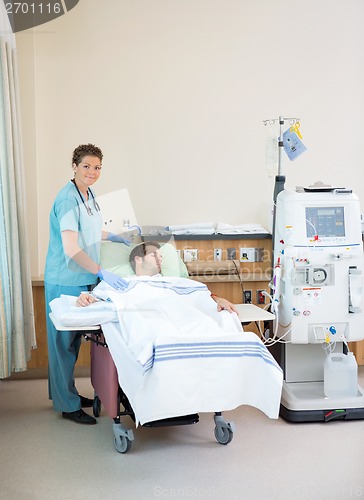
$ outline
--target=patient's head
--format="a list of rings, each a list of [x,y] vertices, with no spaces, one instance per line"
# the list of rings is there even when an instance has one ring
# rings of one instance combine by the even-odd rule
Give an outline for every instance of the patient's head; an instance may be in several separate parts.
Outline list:
[[[162,258],[160,251],[160,244],[157,242],[150,241],[152,242],[145,242],[136,246],[131,252],[129,258],[130,265],[137,276],[145,275],[152,276],[161,272],[161,268]]]

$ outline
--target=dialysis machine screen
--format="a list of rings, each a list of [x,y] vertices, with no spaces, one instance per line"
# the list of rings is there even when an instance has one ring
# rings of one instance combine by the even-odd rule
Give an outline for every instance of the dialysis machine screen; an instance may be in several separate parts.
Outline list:
[[[317,235],[320,237],[345,237],[344,211],[344,207],[306,207],[306,233],[309,238]]]

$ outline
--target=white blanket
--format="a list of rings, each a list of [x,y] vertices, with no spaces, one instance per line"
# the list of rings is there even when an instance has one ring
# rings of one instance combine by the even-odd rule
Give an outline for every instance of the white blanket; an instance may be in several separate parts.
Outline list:
[[[218,345],[207,341],[205,337],[195,338],[191,342],[169,339],[168,345],[161,339],[157,339],[155,343],[156,356],[152,369],[146,372],[130,353],[117,322],[103,325],[104,334],[117,369],[119,382],[130,402],[136,415],[136,422],[144,423],[170,417],[194,413],[232,410],[241,405],[250,405],[259,409],[271,418],[278,418],[282,384],[282,372],[255,334],[248,331],[238,335],[226,335]],[[166,360],[162,355],[167,351]]]
[[[248,233],[246,234],[255,233],[269,233],[262,225],[253,223],[249,224],[245,223],[246,224],[233,225],[222,223],[218,223],[216,229],[216,233],[221,234],[243,234]]]
[[[64,327],[71,327],[68,329],[74,329],[74,327],[92,326],[114,321],[118,321],[118,316],[115,305],[110,301],[96,302],[87,307],[76,307],[76,297],[72,296],[62,295],[60,298],[54,299],[50,302],[50,307],[54,315]]]
[[[226,311],[217,312],[216,305],[205,285],[191,280],[181,278],[143,277],[128,279],[128,288],[123,292],[117,292],[103,283],[93,291],[100,297],[111,299],[118,311],[119,323],[103,323],[102,328],[112,357],[117,368],[119,383],[127,396],[135,413],[137,424],[165,418],[200,412],[228,411],[245,404],[256,407],[272,418],[278,418],[282,383],[282,371],[264,345],[254,333],[243,332],[237,316]]]
[[[215,302],[211,297],[206,285],[184,278],[146,277],[127,278],[128,284],[126,290],[117,292],[103,282],[94,291],[95,295],[106,300],[111,300],[116,307],[123,337],[129,349],[136,359],[144,366],[148,363],[150,369],[150,361],[153,356],[156,339],[177,339],[182,341],[203,335],[210,340],[216,338],[220,338],[222,334],[242,332],[242,326],[237,316],[226,311],[219,313]]]
[[[215,234],[215,224],[208,222],[206,223],[199,223],[180,225],[171,225],[166,228],[171,232],[176,235],[185,235],[208,234]]]

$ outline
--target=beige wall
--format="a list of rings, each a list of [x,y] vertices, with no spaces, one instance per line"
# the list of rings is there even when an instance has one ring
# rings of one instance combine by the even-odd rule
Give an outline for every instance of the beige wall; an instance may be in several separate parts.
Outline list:
[[[288,187],[310,184],[317,180],[354,188],[362,200],[364,196],[362,140],[364,133],[364,67],[361,62],[364,51],[364,3],[360,0],[341,2],[309,0],[300,3],[287,0],[223,0],[81,0],[74,9],[59,19],[17,35],[27,187],[33,275],[42,274],[48,239],[48,214],[55,195],[71,176],[70,157],[73,148],[83,142],[95,142],[105,151],[104,169],[97,187],[98,195],[128,186],[139,223],[164,225],[208,221],[233,223],[257,222],[266,225],[273,191],[273,179],[267,176],[265,145],[266,129],[262,121],[279,115],[300,117],[304,141],[309,150],[292,164],[284,156],[283,165]]]

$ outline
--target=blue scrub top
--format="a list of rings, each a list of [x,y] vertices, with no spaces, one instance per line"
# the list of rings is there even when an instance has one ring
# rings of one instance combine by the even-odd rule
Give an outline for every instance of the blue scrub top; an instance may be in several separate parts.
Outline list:
[[[62,243],[61,233],[65,230],[70,230],[78,233],[78,244],[92,260],[99,264],[100,256],[100,247],[102,232],[102,220],[101,213],[97,210],[91,196],[88,202],[93,215],[88,214],[85,206],[82,202],[74,184],[70,181],[58,194],[51,209],[50,218],[50,231],[49,244],[46,262],[44,279],[46,283],[70,286],[76,286],[91,285],[97,283],[97,276],[88,272],[65,255]]]

